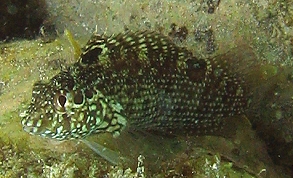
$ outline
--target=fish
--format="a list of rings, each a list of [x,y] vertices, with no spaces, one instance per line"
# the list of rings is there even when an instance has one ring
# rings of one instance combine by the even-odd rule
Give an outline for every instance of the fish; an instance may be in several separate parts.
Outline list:
[[[76,63],[63,70],[48,81],[39,81],[34,84],[32,92],[32,99],[27,109],[21,115],[23,129],[31,134],[59,140],[82,139],[92,134],[111,133],[115,137],[128,130],[140,130],[164,135],[186,133],[197,135],[211,135],[222,129],[225,119],[243,114],[248,104],[248,94],[243,77],[235,69],[231,69],[235,63],[232,64],[229,58],[198,58],[189,50],[176,44],[166,36],[155,32],[145,31],[128,31],[114,35],[110,35],[94,33],[85,46]]]

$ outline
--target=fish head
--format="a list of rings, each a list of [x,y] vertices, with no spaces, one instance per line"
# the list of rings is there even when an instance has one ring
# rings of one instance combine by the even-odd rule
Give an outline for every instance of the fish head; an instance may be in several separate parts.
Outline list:
[[[68,72],[61,72],[51,79],[48,83],[38,82],[34,84],[31,102],[27,110],[20,114],[22,118],[22,123],[24,130],[34,135],[38,135],[53,138],[59,140],[79,138],[83,138],[93,132],[102,131],[108,128],[109,123],[104,120],[106,116],[105,109],[106,101],[99,101],[99,98],[104,99],[102,96],[98,96],[96,90],[90,89],[76,84],[72,75]]]

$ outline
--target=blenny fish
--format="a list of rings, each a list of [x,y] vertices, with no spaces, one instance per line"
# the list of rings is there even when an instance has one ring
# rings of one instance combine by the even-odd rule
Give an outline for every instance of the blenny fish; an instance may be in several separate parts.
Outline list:
[[[91,134],[107,132],[117,136],[127,128],[131,129],[164,134],[192,133],[199,135],[212,134],[222,128],[223,119],[244,113],[247,103],[247,92],[244,86],[244,82],[240,75],[230,70],[229,60],[215,58],[207,59],[200,59],[196,57],[188,50],[173,43],[169,38],[155,32],[128,32],[111,36],[94,34],[86,44],[77,62],[59,73],[46,83],[42,81],[34,84],[31,103],[26,111],[21,114],[24,130],[30,133],[59,140],[74,139],[81,139]]]

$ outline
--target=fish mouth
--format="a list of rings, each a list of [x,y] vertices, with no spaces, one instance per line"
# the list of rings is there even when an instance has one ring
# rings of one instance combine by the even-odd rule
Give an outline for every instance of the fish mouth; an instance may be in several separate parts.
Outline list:
[[[24,124],[23,129],[23,130],[27,132],[32,134],[36,132],[34,132],[34,127],[30,126],[25,126]]]
[[[23,125],[23,130],[29,133],[32,133],[34,129],[32,126],[28,126],[27,123],[28,118],[29,120],[27,112],[25,111],[19,114],[19,115],[22,120],[21,121],[22,127]]]
[[[26,113],[28,112],[24,111],[22,112],[18,115],[22,118],[26,118],[28,114]]]
[[[38,135],[42,134],[42,133],[41,129],[35,126],[32,121],[33,121],[28,111],[25,111],[19,114],[19,116],[20,116],[22,120],[21,121],[22,126],[24,131],[34,135]]]
[[[33,126],[23,125],[23,129],[24,131],[33,135],[40,135],[44,133],[43,131],[42,131],[38,128]]]
[[[23,130],[31,135],[36,135],[44,137],[49,137],[47,136],[51,137],[47,134],[52,134],[52,132],[48,130],[43,130],[33,126],[29,126],[25,125],[23,126]]]
[[[28,122],[30,118],[27,117],[23,117],[22,120],[21,124],[22,123],[23,130],[26,132],[34,135],[38,135],[42,134],[41,130],[37,127],[32,124],[33,123]]]

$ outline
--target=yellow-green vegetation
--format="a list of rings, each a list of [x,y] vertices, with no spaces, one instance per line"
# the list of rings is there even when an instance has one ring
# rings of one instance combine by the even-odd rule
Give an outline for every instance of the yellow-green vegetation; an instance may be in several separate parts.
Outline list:
[[[71,44],[74,50],[74,59],[76,59],[76,61],[81,54],[81,48],[77,41],[75,40],[72,34],[69,30],[65,30],[64,33],[67,38]]]

